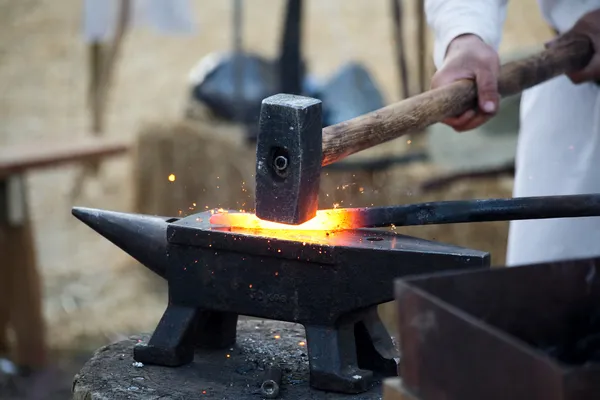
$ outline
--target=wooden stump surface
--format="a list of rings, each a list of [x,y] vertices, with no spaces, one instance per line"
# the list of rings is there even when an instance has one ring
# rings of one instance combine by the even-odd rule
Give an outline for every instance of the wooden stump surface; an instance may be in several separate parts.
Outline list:
[[[73,382],[73,400],[162,399],[188,399],[258,400],[262,398],[259,390],[266,366],[279,365],[283,371],[280,399],[311,400],[323,399],[332,400],[380,400],[382,395],[381,382],[376,382],[375,387],[368,392],[357,395],[347,395],[311,390],[308,383],[308,360],[306,347],[300,344],[305,342],[304,328],[300,325],[273,321],[251,320],[239,320],[238,325],[237,344],[227,350],[198,351],[192,364],[175,368],[146,365],[136,365],[133,359],[133,346],[139,340],[148,340],[148,335],[133,336],[126,340],[100,348],[84,366]]]

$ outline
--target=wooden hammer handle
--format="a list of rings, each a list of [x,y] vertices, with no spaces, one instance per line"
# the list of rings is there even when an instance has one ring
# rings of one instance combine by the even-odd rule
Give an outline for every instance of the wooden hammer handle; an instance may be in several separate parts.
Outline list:
[[[477,106],[477,94],[475,82],[471,80],[461,80],[446,86],[431,90],[364,115],[327,127],[323,129],[323,166],[333,163],[355,153],[402,136],[408,133],[418,131],[452,116],[458,115]],[[551,48],[525,59],[504,64],[501,68],[498,84],[500,95],[504,97],[513,95],[562,74],[583,68],[589,63],[594,53],[593,46],[587,37],[575,34],[566,34]]]

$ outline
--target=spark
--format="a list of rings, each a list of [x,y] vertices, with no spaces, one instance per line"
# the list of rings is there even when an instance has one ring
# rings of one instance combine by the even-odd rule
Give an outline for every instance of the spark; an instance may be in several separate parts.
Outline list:
[[[282,337],[279,335],[275,335],[274,337],[275,339],[279,339]]]
[[[227,354],[226,357],[229,358],[231,357],[230,354]]]
[[[176,178],[175,174],[171,174],[168,176],[168,180],[171,182],[173,182],[177,179]]]
[[[300,346],[305,346],[306,344],[306,342],[302,341],[301,341],[297,344]]]

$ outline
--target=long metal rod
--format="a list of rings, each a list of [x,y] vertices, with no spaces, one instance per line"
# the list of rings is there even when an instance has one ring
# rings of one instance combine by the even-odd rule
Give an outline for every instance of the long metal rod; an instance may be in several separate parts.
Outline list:
[[[350,213],[359,227],[382,227],[481,222],[520,220],[587,217],[600,216],[600,194],[550,196],[536,197],[526,197],[518,198],[431,202],[397,206],[344,209],[344,212]]]

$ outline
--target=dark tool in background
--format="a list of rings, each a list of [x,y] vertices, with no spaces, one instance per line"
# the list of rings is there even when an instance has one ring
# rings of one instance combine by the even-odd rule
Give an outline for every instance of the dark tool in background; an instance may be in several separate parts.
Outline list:
[[[259,218],[287,224],[300,224],[316,216],[321,167],[340,161],[350,155],[415,131],[423,129],[448,117],[459,114],[477,105],[476,85],[471,80],[462,80],[441,88],[429,91],[347,121],[323,128],[320,124],[322,112],[319,100],[281,94],[264,99],[261,109],[259,135],[257,144],[256,193],[256,214]],[[593,54],[592,44],[587,37],[578,35],[565,35],[557,46],[522,60],[507,63],[502,66],[499,81],[499,92],[504,97],[513,95],[563,73],[581,68],[588,64]]]
[[[254,140],[257,134],[258,116],[262,99],[280,91],[296,94],[300,94],[304,72],[304,67],[301,52],[302,0],[287,0],[285,11],[285,18],[278,59],[271,61],[257,54],[250,53],[243,51],[243,1],[234,0],[233,24],[234,34],[233,52],[222,59],[192,88],[192,97],[205,106],[219,118],[244,125],[249,139]]]
[[[244,125],[246,130],[248,139],[252,142],[257,139],[258,121],[262,99],[278,93],[302,94],[323,100],[326,105],[323,111],[323,126],[328,126],[380,108],[384,106],[383,98],[372,77],[365,67],[358,63],[352,62],[343,66],[323,84],[315,84],[307,74],[307,68],[302,53],[303,0],[287,0],[285,8],[285,16],[277,60],[269,60],[257,54],[244,52],[242,40],[243,12],[241,0],[235,0],[233,20],[234,32],[233,52],[208,68],[190,90],[193,99],[206,107],[218,118]],[[210,56],[200,61],[199,66],[205,61],[208,65]]]

